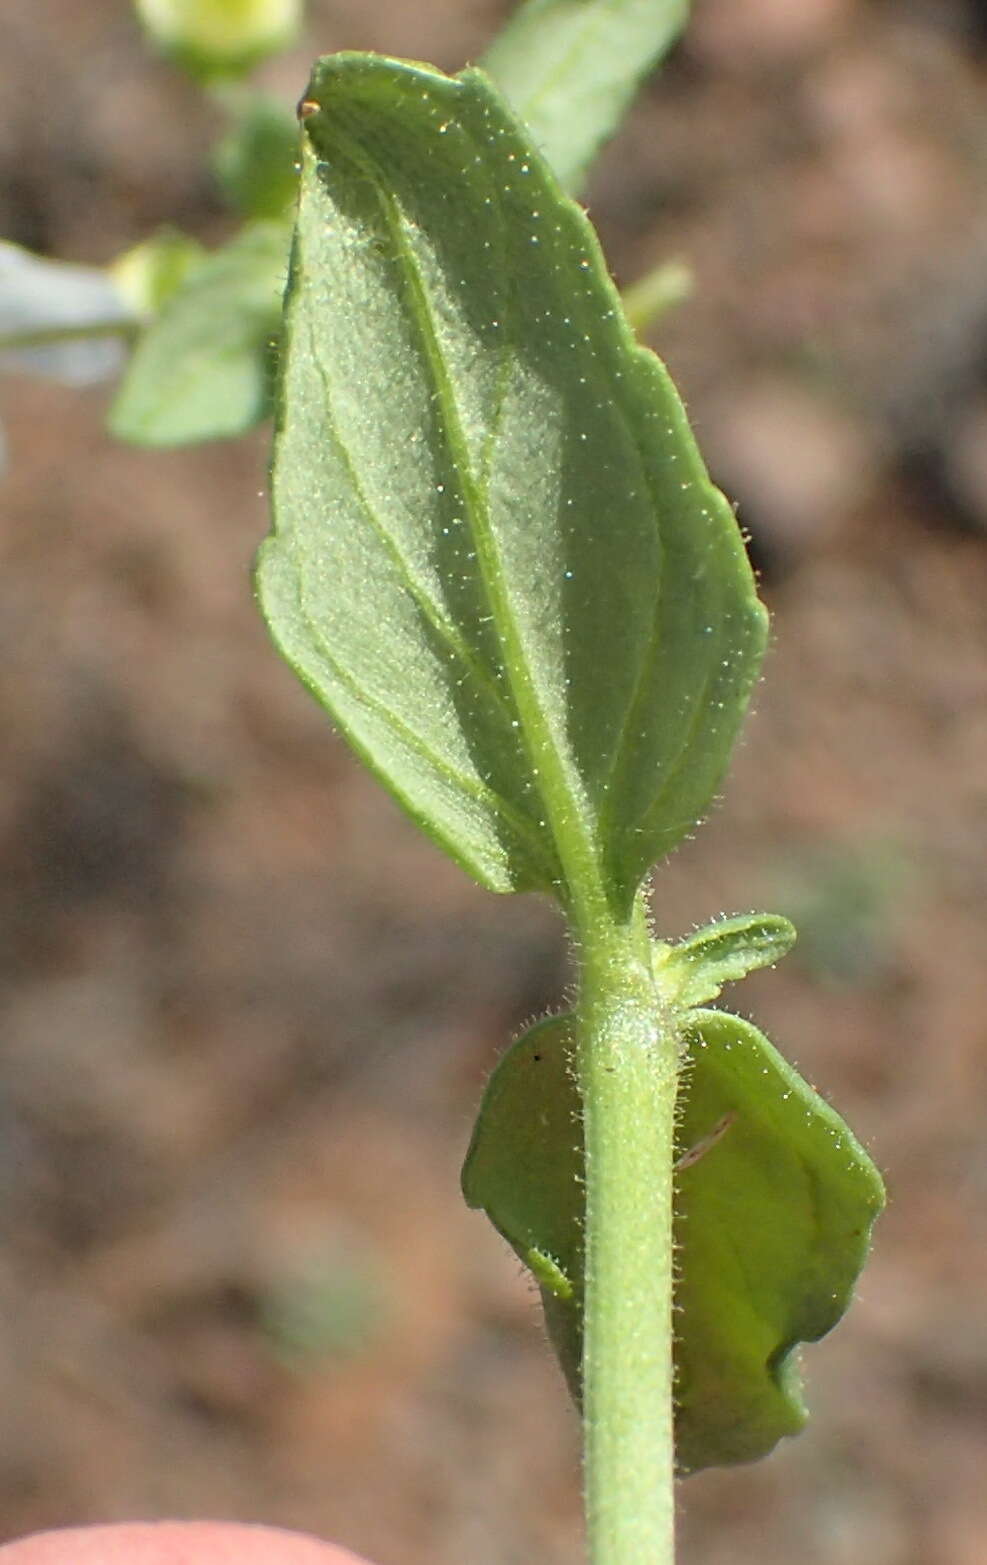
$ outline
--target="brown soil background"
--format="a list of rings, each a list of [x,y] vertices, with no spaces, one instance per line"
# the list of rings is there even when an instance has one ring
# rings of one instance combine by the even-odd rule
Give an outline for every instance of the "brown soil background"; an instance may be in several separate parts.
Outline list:
[[[273,654],[251,602],[248,565],[264,530],[265,438],[165,455],[114,447],[100,427],[107,395],[8,378],[0,390],[11,460],[3,487],[0,694],[5,759],[0,780],[0,1536],[67,1521],[181,1514],[266,1519],[334,1537],[389,1565],[562,1565],[580,1558],[577,1430],[542,1342],[534,1299],[503,1245],[459,1200],[456,1175],[482,1080],[513,1029],[560,997],[567,961],[557,921],[538,901],[486,896],[420,838],[365,776]],[[774,618],[774,651],[721,808],[659,876],[658,925],[672,935],[718,912],[764,906],[792,912],[803,929],[799,952],[737,998],[847,1115],[887,1173],[892,1201],[851,1317],[806,1359],[813,1423],[759,1467],[699,1476],[681,1487],[682,1565],[981,1565],[987,1558],[987,962],[987,15],[973,0],[699,0],[689,38],[644,96],[595,178],[590,203],[621,281],[674,254],[695,266],[696,296],[653,334],[684,389],[714,474],[740,503]],[[51,254],[97,264],[167,220],[218,241],[226,223],[203,164],[212,113],[166,65],[146,58],[124,0],[6,0],[0,60],[0,233]],[[266,75],[293,102],[313,52],[367,46],[456,66],[482,49],[505,7],[492,0],[319,0],[304,48]]]

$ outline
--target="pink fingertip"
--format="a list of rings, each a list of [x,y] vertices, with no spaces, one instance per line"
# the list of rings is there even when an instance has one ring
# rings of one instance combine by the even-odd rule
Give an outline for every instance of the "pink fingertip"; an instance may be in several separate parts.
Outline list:
[[[346,1550],[312,1537],[275,1528],[220,1522],[153,1522],[103,1525],[43,1532],[0,1546],[0,1565],[369,1565],[366,1561]]]

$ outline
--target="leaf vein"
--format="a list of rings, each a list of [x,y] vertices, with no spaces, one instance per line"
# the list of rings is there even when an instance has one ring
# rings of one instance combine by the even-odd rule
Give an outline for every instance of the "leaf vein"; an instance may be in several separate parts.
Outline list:
[[[674,782],[681,773],[693,747],[696,736],[702,724],[707,718],[707,697],[714,678],[714,667],[710,663],[705,671],[700,688],[696,691],[692,710],[684,737],[676,752],[664,770],[660,784],[650,802],[642,812],[639,830],[648,830],[651,820]],[[676,823],[666,829],[670,831],[679,829],[683,823]],[[693,820],[687,823],[694,826],[698,823]]]
[[[518,712],[521,731],[531,764],[532,781],[541,799],[560,855],[564,852],[566,836],[571,844],[577,818],[582,874],[592,865],[596,874],[596,855],[586,814],[585,799],[553,735],[542,708],[509,603],[497,589],[496,578],[502,571],[483,487],[471,461],[450,370],[441,345],[441,336],[418,259],[408,241],[396,201],[378,176],[376,183],[383,213],[406,277],[410,309],[416,322],[435,385],[436,402],[449,445],[475,549],[478,570],[504,657],[504,666]],[[567,820],[567,831],[560,833],[560,821]]]
[[[319,627],[310,617],[299,591],[299,608],[322,658],[339,683],[355,700],[358,706],[363,706],[384,723],[416,754],[450,782],[497,814],[533,851],[533,857],[544,867],[544,845],[531,819],[480,778],[461,772],[435,751],[400,717],[378,697],[371,695],[333,655],[326,643]],[[292,557],[292,566],[297,582],[298,570]]]
[[[456,659],[466,667],[476,684],[484,689],[506,719],[511,721],[513,709],[489,672],[479,661],[461,636],[455,623],[443,613],[425,588],[416,580],[406,557],[366,492],[350,450],[343,438],[337,420],[332,416],[328,427],[352,488],[368,522],[396,567],[403,584],[425,620]],[[320,353],[311,317],[306,320],[312,358],[321,381],[330,413],[334,402],[331,378]]]

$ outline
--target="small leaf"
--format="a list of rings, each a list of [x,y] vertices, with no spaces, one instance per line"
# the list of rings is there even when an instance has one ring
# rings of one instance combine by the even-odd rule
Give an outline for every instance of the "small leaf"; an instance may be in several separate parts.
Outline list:
[[[691,1068],[684,1077],[679,1135],[682,1148],[692,1145],[728,1112],[738,1117],[712,1151],[680,1176],[676,1207],[684,1259],[677,1295],[682,1324],[676,1355],[680,1467],[687,1471],[713,1464],[752,1460],[769,1451],[778,1439],[801,1428],[806,1418],[795,1348],[824,1336],[843,1316],[869,1248],[871,1226],[884,1205],[883,1184],[875,1166],[834,1109],[818,1096],[751,1023],[727,1013],[707,1010],[694,1012],[687,1035]]]
[[[726,1013],[700,1009],[688,1018],[677,1134],[676,1247],[676,1455],[680,1472],[757,1459],[806,1421],[795,1349],[826,1334],[843,1315],[867,1252],[871,1227],[883,1204],[882,1182],[869,1158],[842,1121],[751,1024]],[[467,1204],[483,1209],[523,1260],[532,1250],[549,1254],[573,1288],[568,1302],[540,1278],[549,1331],[570,1385],[578,1391],[581,1331],[583,1187],[578,1095],[571,1067],[572,1018],[560,1017],[539,1024],[522,1037],[499,1063],[490,1079],[462,1174]]]
[[[529,128],[533,141],[552,166],[563,187],[577,192],[597,151],[619,125],[641,81],[664,56],[682,30],[688,10],[688,0],[527,0],[512,16],[481,62]]]
[[[213,154],[214,170],[225,195],[244,216],[257,220],[282,219],[297,195],[298,177],[296,166],[299,134],[296,116],[281,100],[265,93],[249,92],[244,102],[237,106],[234,124],[218,143]]]
[[[571,1016],[544,1019],[527,1030],[498,1062],[487,1084],[461,1179],[467,1205],[485,1210],[492,1223],[526,1263],[532,1250],[549,1256],[573,1286],[581,1286],[583,1264],[581,1225],[582,1132],[578,1093],[571,1066]]]
[[[468,1207],[482,1209],[538,1282],[548,1333],[574,1399],[579,1400],[583,1274],[584,1156],[579,1096],[571,1062],[572,1017],[562,1016],[544,1019],[525,1032],[500,1059],[488,1081],[462,1171],[462,1191]],[[567,1286],[560,1288],[555,1278],[531,1259],[548,1256]]]
[[[789,920],[780,915],[748,914],[716,921],[674,946],[656,944],[654,960],[655,980],[660,993],[672,1003],[683,1008],[705,1004],[719,995],[724,984],[740,980],[751,971],[776,964],[790,950],[796,939],[796,930]]]
[[[234,240],[198,265],[140,339],[109,417],[109,427],[116,437],[140,445],[163,447],[238,435],[269,414],[274,354],[287,261],[288,235],[282,224],[266,224],[247,227]]]
[[[275,528],[257,567],[262,607],[281,650],[412,816],[483,883],[496,891],[540,888],[566,894],[573,864],[627,904],[650,865],[694,826],[720,782],[765,642],[765,620],[731,508],[710,483],[664,367],[632,338],[585,214],[565,196],[485,77],[472,70],[453,80],[426,68],[370,56],[340,55],[319,62],[307,95],[301,199],[289,292],[273,478]]]

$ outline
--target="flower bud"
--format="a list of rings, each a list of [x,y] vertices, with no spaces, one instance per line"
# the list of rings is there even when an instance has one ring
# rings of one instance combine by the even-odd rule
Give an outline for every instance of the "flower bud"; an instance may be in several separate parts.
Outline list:
[[[302,0],[134,0],[142,24],[156,44],[194,74],[208,78],[240,75],[266,56],[291,45],[301,23]]]

